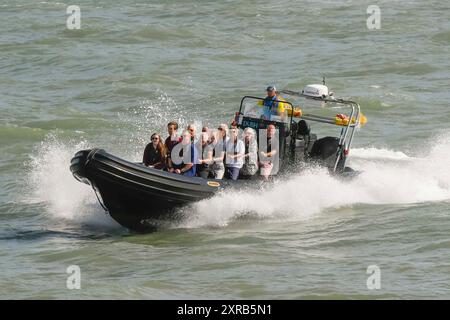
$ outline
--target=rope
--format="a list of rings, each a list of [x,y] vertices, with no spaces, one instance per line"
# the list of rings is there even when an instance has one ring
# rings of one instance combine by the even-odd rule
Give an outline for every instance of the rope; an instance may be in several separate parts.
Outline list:
[[[99,197],[97,189],[93,186],[92,187],[93,189],[97,199],[101,206],[105,211],[106,214],[110,213],[109,212],[109,211],[104,204],[100,197]]]

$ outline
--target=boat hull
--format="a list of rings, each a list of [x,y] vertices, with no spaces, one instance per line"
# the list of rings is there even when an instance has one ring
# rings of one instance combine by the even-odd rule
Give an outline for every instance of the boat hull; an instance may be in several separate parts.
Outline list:
[[[189,177],[146,167],[141,164],[130,162],[114,156],[101,149],[91,149],[77,152],[71,161],[70,169],[76,179],[93,187],[100,203],[118,223],[133,231],[140,232],[147,232],[154,231],[161,223],[170,222],[182,218],[180,208],[201,200],[209,198],[221,190],[233,188],[256,188],[263,183],[267,183],[260,179],[246,180],[221,180],[205,179],[198,177]],[[353,178],[360,173],[346,167],[343,172],[333,173],[341,178]]]
[[[144,232],[150,231],[156,228],[155,222],[177,218],[177,209],[191,203],[210,197],[223,188],[224,184],[215,180],[207,180],[197,177],[186,177],[166,172],[123,160],[108,153],[101,149],[81,150],[72,158],[70,169],[76,179],[92,186],[96,192],[100,202],[113,218],[120,224],[133,231]]]

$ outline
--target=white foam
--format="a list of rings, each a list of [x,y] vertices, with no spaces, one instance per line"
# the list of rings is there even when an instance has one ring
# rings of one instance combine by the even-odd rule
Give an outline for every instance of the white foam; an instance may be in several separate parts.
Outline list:
[[[260,218],[269,219],[306,218],[328,207],[336,207],[348,204],[345,188],[341,188],[341,182],[329,176],[325,169],[313,169],[308,172],[297,176],[286,181],[279,181],[273,186],[258,190],[242,190],[223,193],[210,199],[199,202],[190,207],[190,217],[180,225],[183,227],[216,226],[224,226],[242,215],[249,213],[253,214]]]
[[[384,204],[410,204],[434,201],[447,201],[450,197],[450,167],[447,160],[450,155],[450,135],[439,137],[437,145],[424,157],[411,157],[402,152],[387,149],[367,148],[352,150],[352,154],[356,159],[348,164],[363,172],[352,181],[343,181],[331,176],[324,170],[315,169],[297,175],[286,181],[281,181],[266,191],[238,191],[221,194],[211,199],[205,200],[191,206],[189,218],[180,225],[184,227],[215,226],[224,226],[246,213],[256,214],[259,218],[280,219],[305,219],[325,209],[351,206],[358,203],[371,205]]]
[[[351,159],[378,160],[398,160],[402,161],[403,160],[408,161],[414,158],[410,157],[403,152],[399,151],[394,151],[387,149],[370,147],[368,148],[355,148],[351,150]]]
[[[307,219],[326,209],[350,206],[359,203],[372,205],[383,204],[411,204],[432,201],[448,201],[450,197],[450,167],[447,162],[450,155],[450,134],[438,137],[436,145],[421,157],[414,157],[400,151],[371,147],[352,150],[349,165],[363,172],[352,181],[343,181],[331,176],[323,169],[313,169],[296,175],[289,179],[281,179],[273,185],[265,185],[263,190],[247,190],[231,191],[219,194],[211,199],[201,201],[190,206],[187,210],[189,214],[188,218],[176,227],[224,226],[245,214],[252,214],[262,219]],[[111,220],[103,211],[98,203],[93,191],[90,187],[75,180],[69,169],[70,160],[76,151],[90,147],[88,142],[73,143],[61,142],[52,136],[43,142],[34,155],[30,164],[29,181],[32,192],[28,200],[46,203],[49,217],[59,220],[63,219],[72,223],[87,223],[111,225]],[[127,158],[137,157],[133,152]]]
[[[115,226],[116,224],[105,213],[98,203],[94,193],[91,187],[75,180],[69,169],[71,159],[77,151],[89,148],[89,144],[86,140],[78,143],[62,143],[54,136],[50,134],[31,155],[31,161],[27,164],[28,172],[28,183],[29,191],[23,197],[23,201],[37,203],[45,203],[47,210],[46,215],[52,219],[69,221],[73,223],[108,226]]]

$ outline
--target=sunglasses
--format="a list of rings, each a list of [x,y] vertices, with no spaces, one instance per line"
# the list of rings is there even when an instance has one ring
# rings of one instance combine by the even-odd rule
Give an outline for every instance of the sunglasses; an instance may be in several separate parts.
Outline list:
[[[159,138],[157,137],[152,137],[151,140],[159,140]]]

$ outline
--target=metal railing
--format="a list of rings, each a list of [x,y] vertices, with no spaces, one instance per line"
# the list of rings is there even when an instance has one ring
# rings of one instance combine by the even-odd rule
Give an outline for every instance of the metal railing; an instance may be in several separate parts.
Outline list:
[[[340,135],[339,142],[339,151],[337,154],[334,166],[332,171],[336,171],[340,161],[342,157],[342,153],[347,153],[350,149],[352,141],[354,136],[355,130],[360,124],[360,106],[356,102],[349,100],[340,99],[324,97],[312,97],[308,95],[304,95],[303,93],[288,90],[284,90],[281,92],[289,95],[301,97],[307,99],[329,103],[339,104],[346,105],[351,107],[351,111],[348,117],[348,122],[346,125],[342,125],[343,128]],[[310,114],[305,114],[300,117],[307,120],[330,124],[337,125],[335,118],[321,116]],[[346,158],[344,156],[343,168],[345,168]]]

